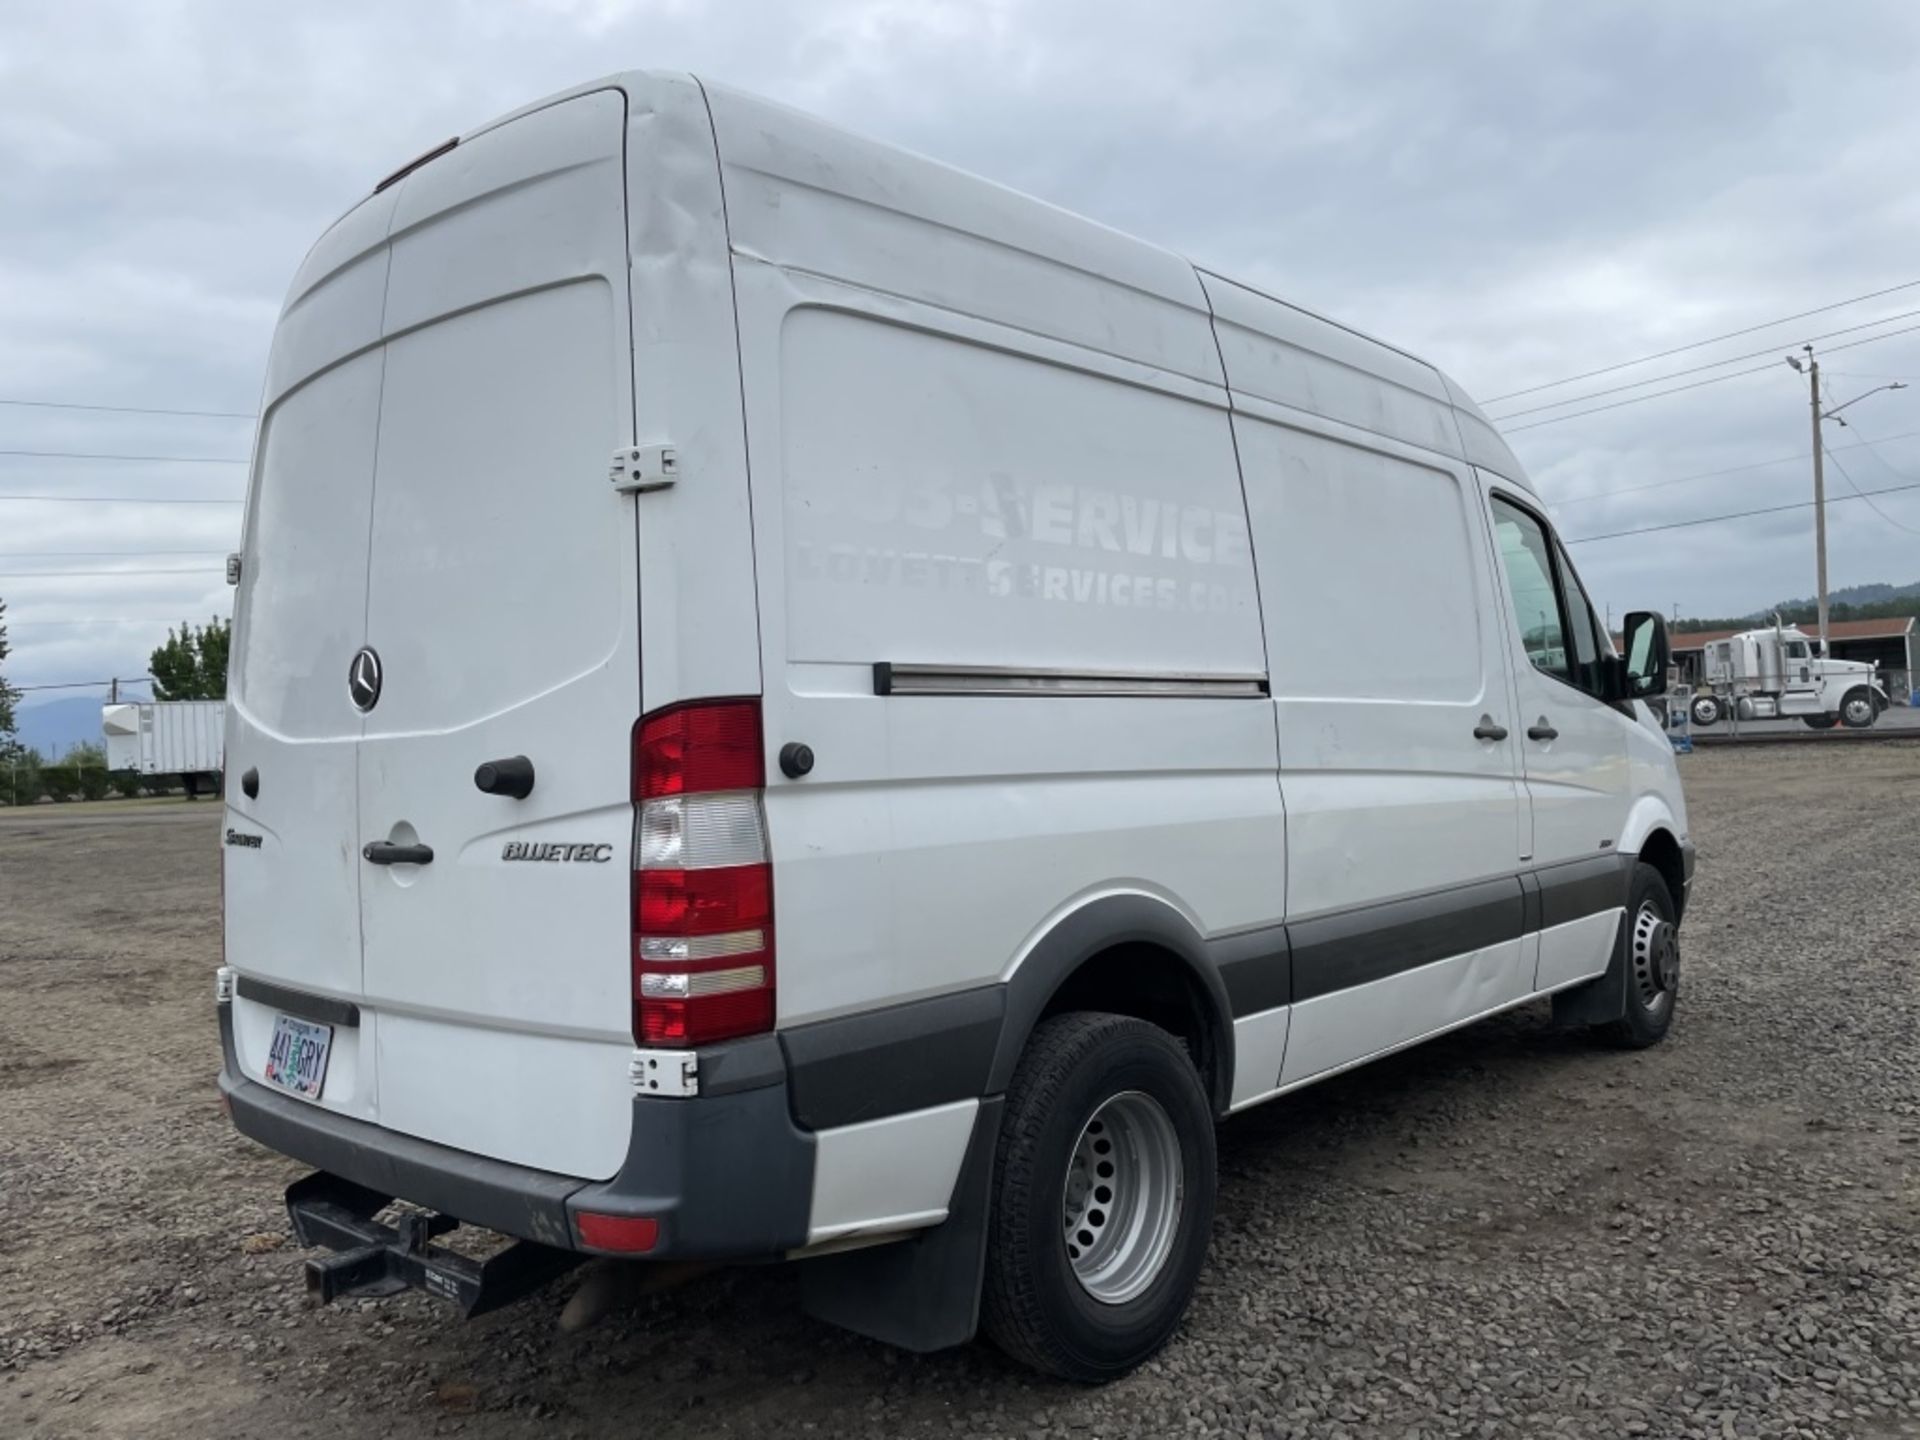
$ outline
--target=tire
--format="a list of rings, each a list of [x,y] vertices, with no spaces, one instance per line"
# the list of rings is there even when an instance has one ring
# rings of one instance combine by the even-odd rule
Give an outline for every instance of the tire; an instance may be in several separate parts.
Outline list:
[[[1691,701],[1690,711],[1692,723],[1701,726],[1712,726],[1722,718],[1722,708],[1717,697],[1705,695],[1696,697]]]
[[[1817,730],[1828,730],[1834,728],[1839,722],[1839,716],[1830,714],[1802,716],[1805,726]]]
[[[1009,1357],[1047,1375],[1095,1384],[1121,1377],[1156,1353],[1170,1338],[1189,1304],[1206,1253],[1216,1192],[1214,1120],[1206,1092],[1183,1046],[1167,1032],[1138,1018],[1080,1011],[1048,1020],[1036,1029],[1010,1083],[997,1151],[982,1308],[983,1328]]]
[[[1625,924],[1625,1014],[1599,1027],[1602,1037],[1620,1048],[1645,1049],[1664,1039],[1672,1023],[1680,989],[1680,963],[1675,906],[1665,880],[1653,866],[1640,862],[1634,869]]]
[[[1841,723],[1848,728],[1859,729],[1871,728],[1878,714],[1877,698],[1870,688],[1858,687],[1846,693],[1841,702],[1839,715]]]

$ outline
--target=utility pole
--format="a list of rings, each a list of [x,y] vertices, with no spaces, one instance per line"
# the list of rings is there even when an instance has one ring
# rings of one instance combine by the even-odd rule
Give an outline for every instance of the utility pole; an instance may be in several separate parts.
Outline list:
[[[1793,355],[1785,358],[1794,371],[1808,375],[1810,388],[1817,580],[1817,608],[1820,651],[1825,655],[1828,645],[1829,615],[1824,474],[1823,414],[1819,380],[1819,367],[1810,343],[1802,347],[1806,359],[1805,363]]]
[[[1829,627],[1829,600],[1824,482],[1824,450],[1818,361],[1814,358],[1812,345],[1804,346],[1807,355],[1810,387],[1815,526],[1818,629],[1821,655],[1828,655]]]

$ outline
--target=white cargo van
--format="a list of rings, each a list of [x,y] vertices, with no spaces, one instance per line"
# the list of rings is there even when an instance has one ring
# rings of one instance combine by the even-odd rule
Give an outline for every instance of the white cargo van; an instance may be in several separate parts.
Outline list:
[[[273,343],[243,548],[229,707],[221,1085],[240,1131],[316,1168],[287,1198],[318,1297],[420,1286],[473,1314],[595,1253],[653,1260],[798,1260],[811,1312],[897,1344],[930,1349],[986,1332],[1032,1366],[1091,1381],[1122,1373],[1167,1341],[1195,1287],[1215,1204],[1213,1121],[1427,1037],[1548,994],[1558,1018],[1645,1046],[1669,1028],[1692,849],[1671,750],[1646,706],[1668,659],[1658,615],[1630,615],[1617,658],[1512,453],[1448,378],[1406,353],[1046,204],[691,77],[641,74],[586,85],[447,144],[386,181],[322,237],[297,274]],[[457,1222],[521,1239],[482,1266],[432,1241]]]

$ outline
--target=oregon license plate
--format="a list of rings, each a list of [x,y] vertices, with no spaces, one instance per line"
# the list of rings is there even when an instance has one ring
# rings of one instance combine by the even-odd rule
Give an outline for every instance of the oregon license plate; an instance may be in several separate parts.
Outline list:
[[[311,1023],[285,1015],[276,1015],[274,1032],[265,1067],[265,1078],[270,1083],[309,1099],[318,1099],[324,1083],[333,1031],[331,1026]]]

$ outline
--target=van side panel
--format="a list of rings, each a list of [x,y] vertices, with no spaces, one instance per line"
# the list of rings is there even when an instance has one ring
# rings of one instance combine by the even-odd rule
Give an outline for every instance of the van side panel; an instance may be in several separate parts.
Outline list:
[[[1280,919],[1285,866],[1271,709],[1259,698],[876,694],[875,664],[978,666],[1021,677],[1057,670],[1262,679],[1261,629],[1233,444],[1204,298],[1191,269],[1158,251],[975,180],[718,90],[711,91],[735,258],[762,615],[769,758],[790,738],[812,746],[817,765],[803,781],[772,779],[766,801],[775,860],[780,1021],[783,1027],[1004,980],[1052,925],[1106,893],[1152,893],[1210,936]]]
[[[1462,453],[1448,395],[1440,376],[1426,364],[1348,329],[1210,273],[1199,272],[1213,313],[1229,385],[1237,397],[1257,398],[1425,450],[1458,458]]]
[[[1534,941],[1523,937],[1518,743],[1477,480],[1460,458],[1445,389],[1435,373],[1398,352],[1278,303],[1207,276],[1225,354],[1263,602],[1272,621],[1266,629],[1287,820],[1289,925],[1295,987],[1281,1080],[1288,1084],[1525,996],[1532,982]]]
[[[632,77],[627,150],[635,425],[638,442],[674,445],[682,481],[637,499],[640,605],[644,628],[640,710],[650,710],[690,697],[757,694],[761,687],[758,610],[730,258],[717,154],[704,95],[695,80],[682,76]]]
[[[707,90],[724,167],[732,245],[738,255],[922,302],[1218,385],[1222,369],[1212,336],[1200,319],[1206,305],[1192,266],[1173,254],[986,180],[841,130],[804,113],[709,83]]]

